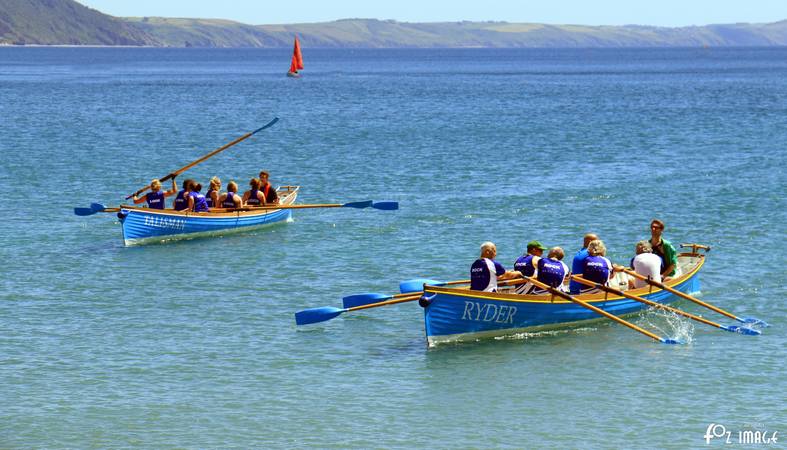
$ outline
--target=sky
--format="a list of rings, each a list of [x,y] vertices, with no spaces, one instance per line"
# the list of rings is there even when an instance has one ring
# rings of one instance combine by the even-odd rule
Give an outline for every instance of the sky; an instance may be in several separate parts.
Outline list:
[[[345,18],[373,18],[383,20],[391,19],[404,22],[475,21],[495,21],[595,25],[619,25],[630,24],[664,26],[681,26],[744,22],[765,23],[787,19],[787,0],[658,0],[486,0],[480,1],[452,0],[408,0],[386,1],[364,0],[220,0],[77,0],[82,4],[114,16],[153,16],[227,19],[255,25],[330,21]]]

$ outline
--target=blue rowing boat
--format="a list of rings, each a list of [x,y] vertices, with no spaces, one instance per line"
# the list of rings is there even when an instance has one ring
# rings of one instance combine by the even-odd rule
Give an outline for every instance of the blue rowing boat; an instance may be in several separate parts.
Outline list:
[[[461,287],[442,287],[425,285],[423,297],[419,303],[424,307],[426,333],[428,346],[432,347],[441,343],[467,341],[526,332],[535,332],[580,326],[599,320],[607,320],[597,313],[575,303],[550,294],[540,295],[519,295],[510,290],[502,290],[496,293],[474,291]],[[679,276],[663,284],[686,294],[700,292],[699,272],[704,263],[704,255],[696,253],[681,253],[678,258]],[[575,297],[616,316],[625,316],[639,312],[648,307],[642,303],[624,297],[602,292],[579,294]],[[618,272],[613,282],[613,287],[658,303],[665,304],[675,301],[679,298],[664,290],[649,286],[636,289],[628,289],[628,275]]]
[[[203,212],[177,211],[168,209],[162,210],[124,205],[120,205],[118,214],[121,224],[124,244],[128,246],[179,239],[220,235],[251,230],[291,220],[291,209],[254,209],[223,212]],[[299,186],[284,186],[277,189],[281,205],[293,205],[298,195]]]

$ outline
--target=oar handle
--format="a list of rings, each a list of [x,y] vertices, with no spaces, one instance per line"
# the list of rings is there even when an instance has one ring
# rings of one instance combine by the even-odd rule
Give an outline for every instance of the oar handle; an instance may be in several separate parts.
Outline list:
[[[541,282],[534,278],[525,276],[524,278],[536,286],[542,289],[547,290],[554,295],[558,296],[578,304],[586,308],[645,335],[655,340],[664,343],[669,341],[651,332],[631,323],[597,307],[554,288],[546,284]]]
[[[353,307],[345,309],[348,312],[383,306],[391,305],[406,302],[417,300],[422,296],[422,291],[414,294],[412,293],[407,296],[401,298],[388,300],[386,301]]]
[[[585,279],[576,275],[570,276],[573,280],[590,287],[596,287],[602,290],[640,302],[653,307],[672,312],[679,315],[686,317],[705,324],[719,328],[723,328],[722,325],[684,311],[659,303],[646,299],[642,297],[627,293],[624,291]]]
[[[744,322],[744,320],[728,312],[682,292],[654,280],[649,277],[644,276],[632,270],[623,267],[624,272],[636,278],[644,281],[654,286],[667,291],[673,294],[688,300],[712,310],[729,318],[742,322]]]

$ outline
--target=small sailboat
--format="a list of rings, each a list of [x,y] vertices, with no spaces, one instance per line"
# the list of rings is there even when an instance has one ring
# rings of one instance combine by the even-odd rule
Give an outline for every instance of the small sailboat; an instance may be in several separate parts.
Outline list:
[[[302,56],[299,41],[296,35],[294,42],[294,49],[292,58],[291,65],[287,74],[288,77],[292,77],[297,78],[301,76],[298,71],[304,69]]]

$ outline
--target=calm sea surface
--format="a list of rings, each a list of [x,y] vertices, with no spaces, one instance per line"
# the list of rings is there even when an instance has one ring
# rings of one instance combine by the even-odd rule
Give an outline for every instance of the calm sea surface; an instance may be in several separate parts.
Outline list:
[[[738,430],[777,430],[787,443],[786,313],[787,49],[553,50],[305,50],[304,78],[287,79],[290,50],[0,48],[0,181],[5,205],[0,223],[0,448],[467,448],[704,447],[707,426],[722,423],[736,440]],[[426,349],[421,308],[414,302],[345,315],[328,322],[296,329],[292,313],[305,308],[340,304],[343,295],[365,292],[395,293],[399,281],[424,276],[448,280],[465,278],[483,240],[497,242],[500,262],[509,267],[532,238],[576,252],[585,231],[599,232],[614,262],[627,262],[653,216],[665,220],[670,240],[713,245],[702,275],[703,299],[742,316],[757,316],[773,324],[759,337],[741,336],[648,311],[634,322],[690,343],[664,347],[619,325],[602,324],[582,329]],[[117,206],[130,192],[274,118],[278,124],[186,173],[204,182],[213,175],[245,185],[261,168],[271,171],[273,183],[302,185],[302,203],[368,200],[399,200],[402,210],[306,210],[294,212],[294,223],[228,237],[124,248],[115,215],[75,216],[71,209],[95,201]],[[684,302],[677,305],[726,324],[731,321]]]

